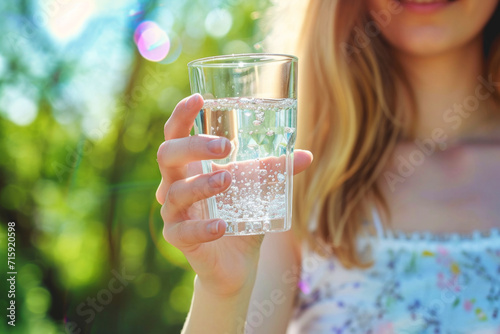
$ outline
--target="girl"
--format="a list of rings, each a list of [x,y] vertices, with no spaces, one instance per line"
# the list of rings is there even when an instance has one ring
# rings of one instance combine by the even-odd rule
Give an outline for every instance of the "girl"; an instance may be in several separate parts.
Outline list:
[[[165,239],[183,252],[197,274],[191,308],[182,332],[191,333],[500,333],[500,235],[496,229],[500,226],[500,120],[499,105],[500,65],[498,0],[404,0],[311,0],[301,2],[306,7],[289,6],[289,12],[276,11],[288,21],[276,28],[277,36],[292,26],[301,28],[295,48],[286,50],[298,54],[300,61],[298,146],[310,151],[295,150],[295,172],[303,172],[295,180],[293,231],[262,236],[224,237],[225,222],[200,216],[196,210],[198,201],[228,189],[231,178],[226,170],[203,175],[193,173],[200,160],[216,159],[230,154],[227,140],[188,135],[195,117],[204,103],[200,95],[194,95],[180,102],[165,126],[165,141],[158,150],[158,162],[163,177],[156,196],[161,205]]]

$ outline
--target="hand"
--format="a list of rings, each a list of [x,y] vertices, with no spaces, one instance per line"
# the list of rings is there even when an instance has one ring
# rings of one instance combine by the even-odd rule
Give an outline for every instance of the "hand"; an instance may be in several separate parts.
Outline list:
[[[230,142],[226,138],[210,136],[189,136],[195,118],[203,105],[203,99],[198,93],[179,102],[164,128],[165,142],[160,145],[157,156],[162,179],[156,194],[157,199],[162,205],[161,213],[164,223],[163,235],[168,242],[183,252],[195,272],[201,285],[207,290],[220,295],[230,295],[236,293],[249,284],[253,284],[259,256],[259,251],[264,235],[221,237],[225,234],[226,223],[219,219],[208,219],[202,200],[215,195],[227,189],[231,183],[231,175],[227,170],[221,169],[208,174],[201,174],[201,160],[220,159],[230,154]],[[301,172],[308,167],[312,160],[312,155],[307,151],[294,150],[294,173]]]

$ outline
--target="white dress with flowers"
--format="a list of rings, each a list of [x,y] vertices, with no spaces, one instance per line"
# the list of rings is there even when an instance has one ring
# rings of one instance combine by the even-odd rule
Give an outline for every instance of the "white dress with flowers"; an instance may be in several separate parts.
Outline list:
[[[378,237],[363,238],[359,243],[371,246],[374,265],[367,269],[345,269],[336,258],[322,258],[306,250],[303,259],[303,265],[294,315],[286,334],[324,333],[341,334],[353,333],[358,334],[426,334],[430,333],[449,334],[500,334],[500,234],[498,230],[492,230],[485,234],[476,232],[468,236],[450,235],[440,237],[430,234],[397,235],[382,232]],[[381,232],[378,216],[375,222]]]

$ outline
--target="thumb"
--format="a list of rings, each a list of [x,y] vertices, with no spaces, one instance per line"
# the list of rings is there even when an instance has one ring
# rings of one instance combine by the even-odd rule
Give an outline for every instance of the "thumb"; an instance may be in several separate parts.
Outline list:
[[[309,167],[313,160],[313,156],[311,152],[310,151],[302,150],[295,150],[294,153],[294,174],[296,174],[300,173]]]

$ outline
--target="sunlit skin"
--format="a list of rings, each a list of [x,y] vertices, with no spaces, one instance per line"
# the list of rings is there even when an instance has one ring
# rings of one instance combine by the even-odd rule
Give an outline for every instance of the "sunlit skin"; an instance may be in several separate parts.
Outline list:
[[[466,114],[446,113],[448,109],[459,107],[471,96],[475,96],[475,90],[479,83],[478,76],[489,76],[484,71],[484,60],[482,40],[482,31],[498,4],[498,0],[483,0],[480,7],[474,0],[459,0],[434,6],[431,10],[420,10],[425,4],[415,10],[402,1],[403,11],[392,16],[389,24],[382,28],[382,35],[389,43],[397,60],[401,65],[415,95],[418,119],[416,125],[416,140],[429,143],[435,129],[441,129],[445,140],[444,151],[436,146],[432,154],[424,156],[423,162],[417,166],[410,164],[411,176],[405,176],[403,181],[389,186],[383,175],[380,180],[391,211],[391,223],[394,229],[406,231],[460,232],[469,233],[475,230],[487,230],[498,225],[500,211],[497,207],[499,183],[493,176],[500,165],[500,121],[497,103],[494,98],[487,98],[481,101],[473,111]],[[413,140],[405,140],[397,146],[393,163],[386,170],[397,174],[403,160],[408,161],[414,152],[420,149]],[[368,10],[378,12],[393,4],[394,0],[368,0]],[[460,122],[453,124],[444,115],[460,117]],[[409,102],[402,100],[398,108],[409,108]]]
[[[159,148],[157,158],[162,176],[162,180],[156,194],[158,202],[162,204],[161,214],[165,224],[163,234],[167,241],[183,252],[192,267],[197,274],[194,297],[189,315],[194,321],[187,320],[183,333],[226,332],[222,327],[235,329],[239,319],[248,310],[248,301],[251,295],[256,274],[255,267],[259,259],[260,248],[264,235],[256,235],[241,237],[222,237],[226,227],[225,222],[199,215],[196,202],[222,192],[230,186],[232,176],[225,169],[206,174],[192,175],[200,171],[200,161],[225,157],[230,153],[230,142],[223,137],[224,144],[216,141],[215,152],[209,144],[214,138],[206,136],[189,136],[196,116],[204,103],[201,95],[196,94],[179,102],[165,126],[165,141]],[[294,150],[294,173],[299,173],[307,168],[312,161],[312,155],[307,151]],[[226,311],[207,314],[205,305],[211,305],[214,309]],[[240,314],[227,320],[228,311]],[[289,232],[277,234],[285,237]]]

